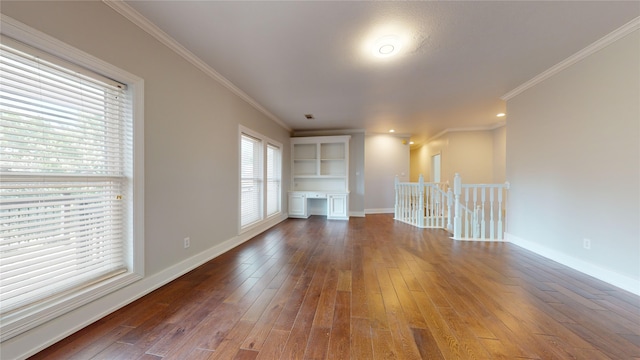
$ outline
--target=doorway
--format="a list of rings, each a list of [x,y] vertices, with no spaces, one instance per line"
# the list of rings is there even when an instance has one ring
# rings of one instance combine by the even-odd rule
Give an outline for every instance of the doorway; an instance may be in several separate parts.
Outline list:
[[[432,156],[431,167],[431,181],[435,183],[437,183],[441,182],[441,155],[440,153]]]

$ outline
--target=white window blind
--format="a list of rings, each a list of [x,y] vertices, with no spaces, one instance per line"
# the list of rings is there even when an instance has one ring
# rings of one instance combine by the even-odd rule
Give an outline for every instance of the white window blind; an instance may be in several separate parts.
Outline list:
[[[262,166],[262,141],[252,136],[243,133],[241,136],[241,221],[241,227],[245,227],[254,223],[262,219]]]
[[[280,190],[281,186],[281,151],[279,147],[272,144],[267,144],[266,179],[267,183],[266,194],[266,206],[267,216],[270,216],[280,212],[281,208],[281,194]]]
[[[132,145],[131,123],[124,120],[128,104],[125,86],[99,76],[94,76],[60,65],[64,61],[52,62],[2,43],[0,54],[0,299],[2,316],[91,285],[101,280],[127,271],[126,256],[128,209],[126,199],[130,196],[127,170],[131,160],[127,155]]]

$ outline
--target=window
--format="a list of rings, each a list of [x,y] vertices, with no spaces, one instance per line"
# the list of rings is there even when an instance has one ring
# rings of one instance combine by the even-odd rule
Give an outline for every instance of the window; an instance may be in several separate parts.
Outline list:
[[[141,184],[134,185],[134,179],[141,178],[142,160],[138,153],[142,145],[141,112],[137,109],[143,85],[140,79],[102,63],[96,66],[112,75],[121,75],[135,85],[133,89],[120,82],[86,69],[84,65],[97,61],[85,54],[83,67],[3,36],[0,46],[0,220],[0,299],[1,338],[5,340],[140,278],[142,274]],[[56,40],[50,39],[42,47],[65,51]],[[134,114],[138,123],[133,122]]]
[[[281,213],[281,151],[282,145],[246,128],[241,127],[240,136],[240,226],[241,231],[258,224],[269,217]]]
[[[267,144],[266,171],[266,177],[267,181],[266,188],[266,206],[267,216],[271,216],[280,212],[281,208],[281,152],[279,147],[271,144]]]
[[[261,155],[262,141],[246,134],[241,134],[241,226],[244,227],[254,223],[262,219],[261,209],[262,207],[262,173],[261,169],[262,159]]]

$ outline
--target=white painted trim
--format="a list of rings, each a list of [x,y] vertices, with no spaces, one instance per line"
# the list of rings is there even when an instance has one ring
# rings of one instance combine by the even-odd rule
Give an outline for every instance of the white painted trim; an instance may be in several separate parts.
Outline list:
[[[450,132],[459,132],[482,131],[489,131],[497,129],[506,125],[506,121],[502,121],[485,126],[468,127],[454,128],[448,128],[444,130],[429,138],[426,142],[426,144]]]
[[[2,34],[36,49],[127,85],[131,95],[131,111],[133,138],[132,166],[128,170],[132,179],[132,198],[128,205],[132,210],[131,224],[126,230],[131,242],[129,249],[130,256],[127,260],[129,271],[106,281],[97,283],[80,291],[58,298],[54,301],[47,301],[37,306],[31,307],[23,313],[19,312],[4,318],[0,332],[3,346],[10,338],[37,327],[46,322],[54,322],[56,318],[117,291],[144,277],[144,128],[144,79],[119,68],[106,62],[3,14],[0,14],[1,32]]]
[[[4,14],[0,14],[0,23],[2,24],[1,33],[9,37],[72,63],[84,67],[108,77],[115,77],[120,82],[120,78],[124,77],[123,81],[136,83],[145,81],[141,78],[111,64],[61,41],[45,33],[35,29]]]
[[[502,240],[498,239],[492,239],[484,238],[486,239],[472,238],[456,238],[452,236],[450,237],[452,240],[459,241],[478,242],[488,242],[499,243],[508,242],[507,240],[503,239]],[[448,229],[442,228],[438,228],[441,229],[446,230]]]
[[[243,91],[211,67],[150,21],[122,0],[102,0],[105,4],[152,36],[206,74],[224,86],[233,93],[288,131],[293,129],[265,108]]]
[[[375,208],[371,209],[365,209],[364,213],[367,214],[386,214],[391,213],[391,214],[395,213],[395,209],[393,208]]]
[[[24,334],[17,336],[2,343],[2,359],[25,359],[81,329],[170,282],[203,264],[242,244],[257,235],[285,220],[286,216],[282,215],[272,219],[260,227],[236,236],[150,276],[143,279],[115,293],[110,294],[86,305],[82,308],[67,314],[58,319],[44,324]]]
[[[363,129],[346,129],[344,130],[308,130],[294,131],[291,137],[297,137],[320,136],[330,136],[343,135],[360,134],[360,133],[364,134],[366,131]]]
[[[502,96],[500,100],[507,101],[539,83],[549,78],[572,65],[593,54],[636,30],[640,29],[640,17],[637,17],[619,28],[574,54],[528,81]]]
[[[640,295],[640,281],[585,261],[563,253],[531,241],[526,240],[509,233],[505,233],[505,239],[506,241],[544,257],[583,273],[637,295]]]
[[[365,212],[363,211],[350,211],[349,214],[350,217],[365,217]]]

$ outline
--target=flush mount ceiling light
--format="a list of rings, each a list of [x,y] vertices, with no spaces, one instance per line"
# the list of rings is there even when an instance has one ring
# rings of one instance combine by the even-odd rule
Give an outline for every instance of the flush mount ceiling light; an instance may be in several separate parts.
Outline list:
[[[389,35],[380,38],[374,43],[373,50],[374,55],[378,57],[387,57],[392,56],[398,53],[401,45],[398,37],[394,35]]]
[[[396,131],[394,129],[390,129],[389,132],[389,133],[393,133]]]
[[[507,114],[503,113],[499,113],[495,116],[499,117],[503,117]]]

